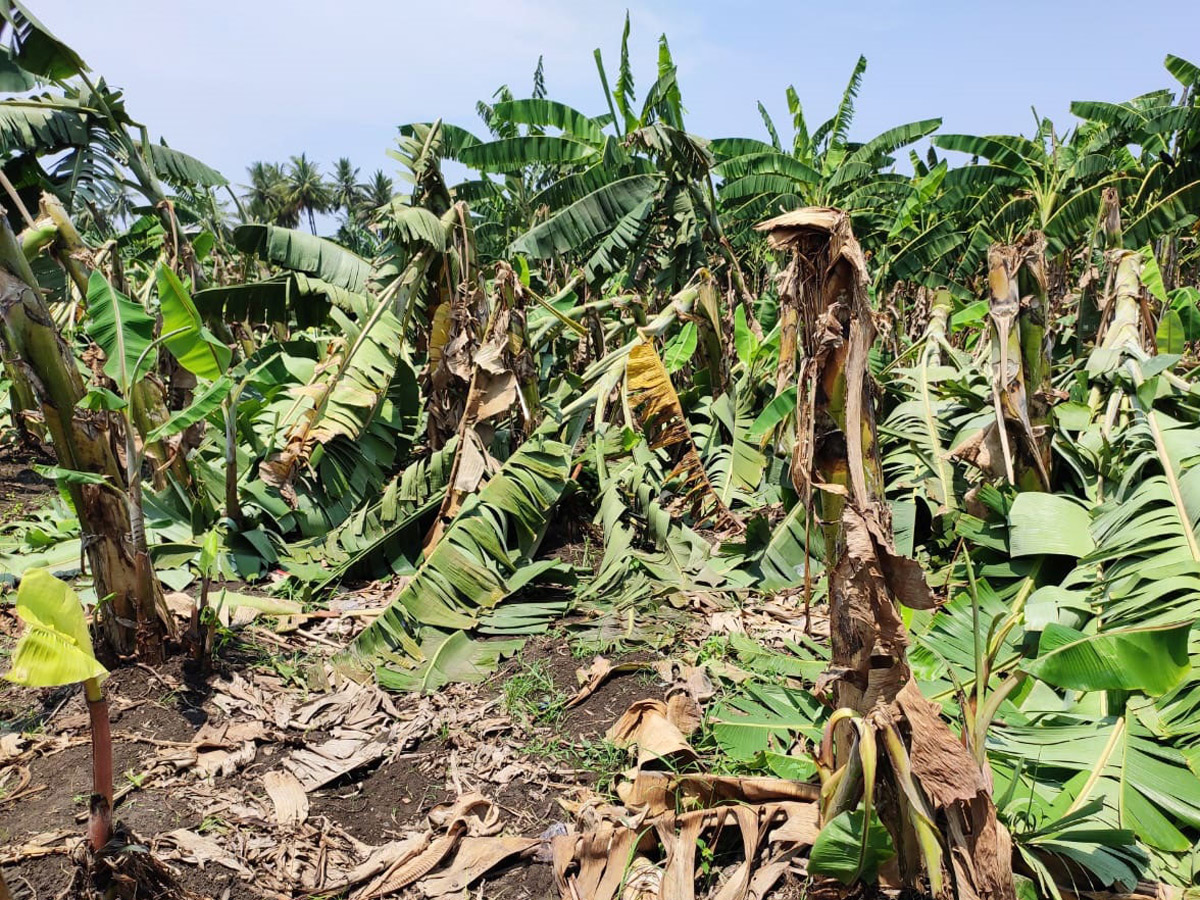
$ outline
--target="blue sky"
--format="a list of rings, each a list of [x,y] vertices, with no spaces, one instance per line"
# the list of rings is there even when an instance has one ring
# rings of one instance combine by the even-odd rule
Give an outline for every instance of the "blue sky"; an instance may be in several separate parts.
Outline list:
[[[543,53],[549,94],[595,115],[605,110],[591,51],[602,48],[611,80],[615,74],[625,7],[632,16],[631,47],[639,99],[654,77],[657,36],[666,31],[678,68],[689,130],[708,137],[738,135],[766,137],[755,104],[762,99],[787,137],[785,86],[795,84],[812,124],[831,115],[859,52],[870,60],[852,135],[862,140],[894,124],[941,115],[945,132],[1029,132],[1033,107],[1067,125],[1071,99],[1119,100],[1174,83],[1160,64],[1168,52],[1200,62],[1200,2],[1151,0],[1122,5],[1108,0],[999,3],[879,0],[852,2],[642,2],[507,0],[408,3],[383,0],[245,0],[235,3],[206,0],[33,0],[33,9],[49,28],[77,49],[95,71],[126,90],[128,111],[176,147],[200,157],[240,185],[251,160],[282,160],[303,150],[326,166],[344,154],[365,171],[397,168],[387,155],[399,123],[443,118],[477,130],[474,104],[504,82],[526,97],[538,55]]]

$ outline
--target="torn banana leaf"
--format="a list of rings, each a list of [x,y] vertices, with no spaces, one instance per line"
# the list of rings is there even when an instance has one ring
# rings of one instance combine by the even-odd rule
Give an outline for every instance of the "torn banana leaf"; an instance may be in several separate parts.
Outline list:
[[[467,498],[463,508],[429,556],[380,617],[356,639],[342,659],[351,665],[409,658],[420,659],[428,655],[420,649],[427,628],[464,631],[475,628],[526,579],[524,569],[532,564],[529,560],[566,485],[569,471],[570,447],[539,434],[526,441],[478,493]],[[505,542],[511,530],[517,537],[517,550],[510,550]]]

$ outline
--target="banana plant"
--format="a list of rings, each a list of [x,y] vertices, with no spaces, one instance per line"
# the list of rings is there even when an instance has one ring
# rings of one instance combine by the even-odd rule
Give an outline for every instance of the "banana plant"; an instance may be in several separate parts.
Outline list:
[[[112,745],[108,709],[101,686],[108,673],[95,656],[82,604],[70,586],[43,569],[30,569],[23,574],[14,610],[26,627],[13,652],[11,666],[4,678],[32,689],[82,683],[89,713],[92,756],[92,792],[87,832],[91,849],[97,853],[107,844],[112,834],[113,780]]]
[[[811,131],[798,92],[790,85],[785,95],[793,129],[791,147],[783,145],[774,121],[762,103],[757,105],[770,141],[741,138],[719,138],[711,145],[718,162],[713,172],[722,178],[719,196],[732,224],[742,224],[742,231],[764,216],[802,206],[836,206],[849,211],[861,236],[881,230],[886,212],[896,204],[906,204],[916,199],[919,191],[909,178],[888,169],[894,164],[893,153],[933,133],[941,124],[941,118],[923,119],[892,128],[862,143],[849,140],[856,100],[867,68],[867,59],[860,56],[834,114]]]
[[[1043,396],[1049,385],[1049,367],[1046,361],[1045,327],[1046,297],[1044,266],[1044,239],[1036,232],[1025,237],[1020,243],[1007,246],[996,245],[988,250],[988,267],[991,371],[993,384],[992,394],[996,429],[1002,450],[1005,474],[1010,483],[1028,483],[1032,479],[1046,491],[1051,487],[1045,440],[1034,430],[1045,431],[1048,405]],[[1018,438],[1015,442],[1010,436],[1010,421]]]
[[[934,606],[921,566],[895,552],[884,494],[874,410],[867,374],[868,353],[874,337],[865,259],[844,211],[817,208],[799,210],[760,224],[775,247],[793,255],[794,289],[803,291],[801,334],[805,357],[797,378],[797,428],[791,472],[797,493],[822,521],[829,583],[831,650],[830,688],[834,706],[822,755],[822,823],[829,829],[840,815],[861,809],[861,864],[866,864],[877,779],[895,799],[895,806],[880,813],[896,847],[901,876],[910,886],[923,876],[935,897],[952,891],[1015,896],[1011,868],[986,773],[941,720],[939,708],[923,698],[913,678],[905,650],[908,641],[898,602],[919,610]],[[883,744],[891,766],[877,769],[879,743]]]
[[[491,622],[491,633],[504,632],[502,602],[547,567],[532,561],[532,553],[544,536],[550,513],[567,485],[570,446],[553,438],[557,425],[551,421],[517,450],[476,494],[470,495],[436,544],[429,551],[409,583],[395,597],[381,616],[358,636],[340,662],[349,671],[375,670],[381,679],[410,679],[414,670],[429,672],[444,642]],[[494,665],[497,660],[481,647],[478,666]],[[517,547],[510,549],[506,539],[510,530],[517,535]],[[425,679],[421,683],[432,690],[438,684]]]
[[[125,473],[119,488],[127,506],[131,540],[138,576],[137,619],[150,634],[168,634],[173,626],[150,561],[146,533],[143,497],[142,470],[147,448],[178,433],[220,409],[233,386],[224,374],[231,360],[231,351],[207,330],[180,279],[163,263],[157,269],[158,300],[163,323],[161,334],[155,335],[157,323],[144,307],[119,293],[99,270],[93,271],[88,283],[86,331],[105,354],[104,374],[116,388],[115,392],[101,385],[92,387],[79,403],[86,408],[120,417],[125,444]],[[170,415],[139,440],[139,427],[135,420],[136,398],[154,364],[159,348],[164,346],[184,369],[211,382],[186,408]],[[161,655],[161,649],[147,648],[152,653]]]
[[[6,297],[3,307],[5,345],[36,375],[37,397],[62,473],[73,473],[64,479],[87,538],[85,544],[99,596],[106,598],[106,638],[116,652],[130,654],[138,645],[135,630],[120,623],[144,621],[145,649],[151,656],[158,652],[156,623],[159,617],[147,562],[130,550],[125,537],[133,532],[130,509],[122,489],[126,473],[120,470],[108,439],[107,412],[79,408],[85,397],[84,383],[71,351],[55,326],[37,282],[5,220],[0,226],[0,252],[8,268],[0,269],[0,288]],[[98,394],[101,404],[109,402],[107,395]],[[120,365],[131,362],[122,355]],[[105,329],[115,339],[116,331]]]

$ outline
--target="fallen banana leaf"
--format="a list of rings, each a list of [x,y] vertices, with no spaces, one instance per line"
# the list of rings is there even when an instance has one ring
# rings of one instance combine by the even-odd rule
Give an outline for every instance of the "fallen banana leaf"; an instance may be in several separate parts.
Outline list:
[[[584,701],[611,677],[615,675],[633,673],[651,668],[652,663],[634,662],[615,664],[603,657],[597,656],[587,671],[579,670],[581,686],[566,704],[565,709],[573,708]]]
[[[444,630],[462,631],[473,627],[512,592],[511,584],[520,578],[521,569],[540,538],[551,510],[567,486],[569,447],[541,435],[528,439],[476,495],[472,495],[410,581],[401,589],[384,612],[360,634],[337,664],[350,674],[381,659],[405,657],[419,662],[430,657],[419,648],[423,626]],[[510,551],[504,542],[511,528],[517,535],[517,552]],[[414,684],[426,687],[432,680],[423,677]]]
[[[755,804],[784,801],[813,802],[819,799],[819,785],[772,777],[687,774],[637,770],[631,779],[619,784],[617,790],[622,803],[629,808],[643,810],[652,817],[686,807],[708,808],[726,804]]]
[[[529,852],[540,844],[540,839],[506,835],[468,836],[462,838],[453,857],[442,870],[432,873],[420,881],[419,887],[428,898],[457,897],[474,882],[511,857]]]
[[[677,721],[672,721],[668,704],[658,700],[642,700],[634,703],[607,732],[608,740],[620,747],[636,746],[638,753],[638,768],[653,764],[676,765],[694,760],[699,756],[688,743]]]

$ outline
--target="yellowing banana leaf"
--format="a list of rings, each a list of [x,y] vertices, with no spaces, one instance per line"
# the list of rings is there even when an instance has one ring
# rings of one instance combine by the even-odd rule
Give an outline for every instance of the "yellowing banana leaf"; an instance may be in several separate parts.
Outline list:
[[[736,521],[714,488],[698,454],[683,411],[667,370],[650,340],[642,339],[630,349],[626,370],[626,383],[630,405],[646,433],[652,449],[665,449],[678,459],[670,477],[679,476],[683,482],[683,495],[697,516],[703,519],[714,518],[722,522]]]
[[[13,652],[12,668],[5,676],[10,681],[32,687],[45,687],[71,684],[107,675],[107,671],[95,658],[82,606],[78,597],[68,584],[54,577],[46,569],[34,569],[24,573],[18,593],[16,609],[18,617],[28,626]]]

